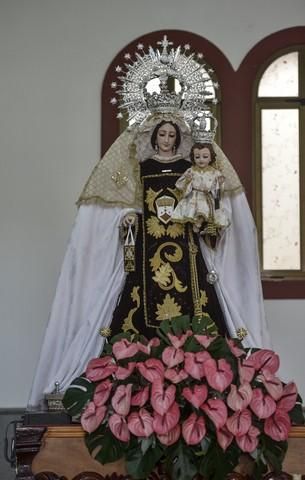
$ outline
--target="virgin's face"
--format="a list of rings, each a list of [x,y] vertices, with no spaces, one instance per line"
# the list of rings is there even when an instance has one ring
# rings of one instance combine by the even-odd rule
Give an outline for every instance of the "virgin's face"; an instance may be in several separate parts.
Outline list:
[[[199,148],[195,148],[193,153],[194,157],[194,163],[198,166],[202,168],[208,165],[211,161],[211,155],[210,150],[206,147],[200,149]]]
[[[160,127],[157,133],[157,137],[156,141],[159,148],[159,153],[164,156],[168,156],[168,157],[172,156],[173,150],[176,140],[176,131],[173,125],[166,123]]]

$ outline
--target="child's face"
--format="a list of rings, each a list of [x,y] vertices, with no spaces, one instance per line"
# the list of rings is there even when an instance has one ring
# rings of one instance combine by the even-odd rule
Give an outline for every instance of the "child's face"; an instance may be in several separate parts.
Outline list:
[[[205,147],[201,149],[197,148],[195,148],[193,153],[194,157],[194,164],[202,168],[203,167],[207,166],[211,161],[211,155],[210,150],[206,147]]]

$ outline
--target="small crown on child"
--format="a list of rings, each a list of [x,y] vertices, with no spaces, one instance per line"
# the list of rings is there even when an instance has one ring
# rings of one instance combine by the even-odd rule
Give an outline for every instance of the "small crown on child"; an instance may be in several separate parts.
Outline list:
[[[195,143],[213,143],[218,123],[216,119],[210,111],[206,110],[198,115],[198,116],[194,118],[192,126],[192,138]]]

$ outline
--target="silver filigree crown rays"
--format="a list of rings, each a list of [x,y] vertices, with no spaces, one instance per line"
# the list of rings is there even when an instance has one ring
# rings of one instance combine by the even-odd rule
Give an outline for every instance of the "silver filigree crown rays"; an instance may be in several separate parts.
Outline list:
[[[203,62],[203,53],[190,53],[190,45],[179,46],[175,48],[171,47],[173,42],[168,41],[166,34],[162,40],[156,43],[162,47],[154,49],[150,46],[145,54],[143,44],[138,44],[134,60],[129,52],[124,55],[126,62],[123,66],[116,66],[117,81],[112,81],[111,86],[118,95],[111,98],[110,103],[122,110],[127,112],[129,124],[140,124],[152,113],[181,113],[186,121],[191,127],[193,121],[200,113],[209,111],[207,103],[217,103],[216,92],[218,85],[211,77],[213,70],[207,67]],[[122,112],[118,112],[117,118],[122,118]]]

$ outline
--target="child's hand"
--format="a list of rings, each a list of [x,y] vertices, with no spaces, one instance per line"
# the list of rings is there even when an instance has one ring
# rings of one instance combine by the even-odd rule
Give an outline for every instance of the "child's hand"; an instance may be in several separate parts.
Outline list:
[[[218,180],[220,185],[221,185],[225,182],[225,178],[223,175],[219,177]]]
[[[191,180],[193,175],[192,176],[192,172],[193,171],[189,170],[185,173],[185,176],[187,180]]]

